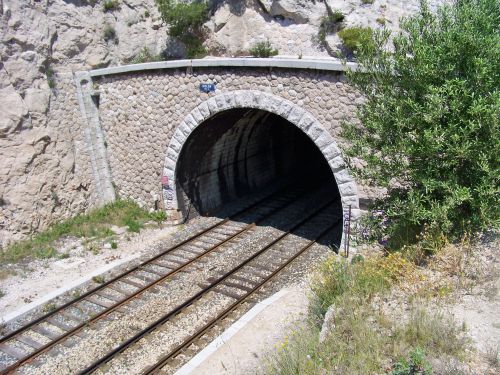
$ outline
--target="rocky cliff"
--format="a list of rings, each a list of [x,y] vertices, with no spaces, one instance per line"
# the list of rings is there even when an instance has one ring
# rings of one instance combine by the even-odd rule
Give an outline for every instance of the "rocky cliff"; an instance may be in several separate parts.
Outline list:
[[[182,56],[183,47],[167,36],[167,26],[163,23],[153,0],[0,0],[0,129],[0,246],[45,227],[53,221],[79,213],[91,207],[95,200],[88,166],[90,162],[87,151],[83,146],[79,107],[74,90],[73,75],[75,71],[128,63],[145,47],[154,55],[166,50],[172,56]],[[205,44],[209,54],[223,56],[245,55],[254,43],[268,39],[283,55],[327,57],[339,49],[340,41],[335,34],[326,36],[326,48],[317,41],[318,29],[324,16],[338,10],[345,15],[344,24],[397,29],[399,17],[410,14],[418,9],[418,0],[397,1],[393,0],[233,0],[215,0],[210,3],[211,18],[204,26],[207,37]]]

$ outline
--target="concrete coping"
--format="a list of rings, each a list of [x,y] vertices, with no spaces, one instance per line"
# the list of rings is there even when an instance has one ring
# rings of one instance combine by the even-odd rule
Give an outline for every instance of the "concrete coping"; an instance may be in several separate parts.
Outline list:
[[[99,69],[91,70],[88,73],[91,77],[95,77],[141,71],[167,69],[190,68],[233,67],[258,68],[275,68],[298,69],[325,70],[324,71],[344,72],[348,70],[357,70],[357,63],[344,63],[337,59],[314,59],[310,58],[302,59],[285,57],[279,58],[255,58],[245,57],[243,58],[214,58],[187,60],[176,60],[146,63],[126,65]]]

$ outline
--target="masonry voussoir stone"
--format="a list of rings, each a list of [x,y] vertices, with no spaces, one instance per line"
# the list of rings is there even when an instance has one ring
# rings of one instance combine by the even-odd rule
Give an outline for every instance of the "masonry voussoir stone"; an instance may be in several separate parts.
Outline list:
[[[205,118],[204,117],[201,113],[199,107],[195,107],[191,112],[192,117],[194,118],[197,124],[201,123]]]
[[[322,150],[326,148],[329,145],[334,142],[333,138],[326,132],[323,132],[315,141],[316,144],[320,150]]]
[[[216,99],[213,97],[206,101],[206,103],[211,115],[215,114],[215,113],[219,112],[219,108]]]
[[[306,113],[300,120],[298,124],[297,124],[300,129],[307,133],[308,130],[312,124],[316,122],[316,121],[311,115]]]
[[[289,114],[287,118],[287,120],[294,124],[295,125],[299,124],[302,117],[306,114],[304,110],[298,106],[296,105],[295,104],[292,108],[292,110]]]
[[[348,182],[352,182],[353,180],[352,176],[350,174],[347,169],[342,169],[338,171],[334,173],[334,174],[337,184],[343,184]]]
[[[187,133],[186,134],[187,137],[193,129],[194,130],[197,127],[199,123],[194,117],[191,112],[184,120],[180,125],[179,128],[180,129],[186,128],[189,129]]]
[[[348,182],[341,184],[338,185],[339,191],[341,194],[341,196],[353,196],[357,194],[357,189],[355,184],[353,181],[349,181],[351,182]]]
[[[283,100],[280,105],[277,112],[278,112],[278,114],[287,119],[289,114],[294,107],[294,104],[287,100]]]
[[[342,205],[345,207],[349,207],[350,205],[352,209],[358,209],[359,207],[359,201],[357,196],[343,196],[341,199]]]
[[[328,163],[333,172],[335,173],[345,168],[345,163],[342,157],[339,155],[336,156],[328,160]]]
[[[333,142],[323,149],[322,150],[322,151],[324,155],[327,160],[330,160],[339,155],[341,155],[341,152],[337,145]]]
[[[203,101],[198,107],[198,109],[200,113],[203,117],[203,120],[208,119],[206,118],[210,117],[210,111],[208,107],[208,105],[206,101]]]

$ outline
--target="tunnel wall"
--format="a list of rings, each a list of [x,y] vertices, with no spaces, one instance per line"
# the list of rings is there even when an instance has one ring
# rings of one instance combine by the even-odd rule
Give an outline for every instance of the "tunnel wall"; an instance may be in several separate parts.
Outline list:
[[[356,106],[363,100],[346,82],[342,73],[333,71],[269,68],[222,67],[220,68],[172,69],[131,72],[94,77],[94,85],[99,94],[99,114],[112,180],[119,197],[131,199],[148,208],[153,208],[156,202],[164,200],[167,208],[177,209],[177,189],[175,185],[175,169],[180,149],[193,129],[206,118],[199,112],[208,109],[209,103],[215,103],[218,110],[241,107],[241,103],[233,102],[235,92],[259,93],[252,96],[256,101],[256,108],[260,99],[270,98],[268,110],[296,123],[301,119],[293,119],[294,113],[289,112],[298,107],[313,120],[309,137],[320,138],[327,159],[336,175],[344,206],[351,204],[355,210],[359,207],[356,185],[346,170],[335,141],[343,142],[339,135],[342,121],[355,120]],[[216,82],[216,92],[200,92],[200,83]],[[163,189],[161,182],[162,175],[168,177],[167,190]],[[235,100],[244,100],[244,94]]]

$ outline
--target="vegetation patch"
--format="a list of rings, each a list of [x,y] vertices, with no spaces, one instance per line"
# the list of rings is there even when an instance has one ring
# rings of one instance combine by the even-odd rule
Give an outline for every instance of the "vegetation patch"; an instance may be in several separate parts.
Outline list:
[[[369,49],[372,43],[372,29],[367,27],[352,27],[350,28],[346,28],[339,31],[338,34],[342,41],[344,46],[351,52],[356,53],[360,49]]]
[[[159,11],[163,20],[168,24],[168,29],[169,35],[176,38],[186,45],[188,58],[200,58],[206,56],[206,50],[203,45],[206,36],[202,29],[202,25],[208,19],[208,5],[203,1],[186,2],[173,0],[155,0]]]
[[[500,102],[500,70],[498,21],[500,17],[500,9],[496,0],[473,0],[456,2],[441,7],[434,14],[424,1],[419,14],[401,22],[402,31],[392,39],[386,30],[378,30],[372,33],[359,29],[344,29],[339,34],[348,48],[355,48],[361,70],[349,74],[350,82],[367,99],[357,115],[363,126],[354,123],[345,125],[343,134],[349,141],[345,151],[351,160],[362,159],[366,162],[364,168],[356,168],[361,163],[350,163],[355,174],[366,183],[387,188],[387,195],[373,206],[380,212],[376,226],[382,228],[386,247],[394,251],[421,241],[424,252],[430,252],[449,241],[458,241],[465,235],[499,227],[500,217],[498,167],[500,163],[500,129],[498,125]]]
[[[151,62],[162,61],[164,60],[162,56],[152,53],[148,47],[143,47],[139,53],[133,58],[131,62],[132,64],[145,63]]]
[[[120,8],[120,4],[119,0],[105,0],[103,3],[103,8],[104,12],[111,12],[119,9]]]
[[[250,53],[253,57],[268,58],[276,55],[279,53],[277,49],[272,46],[269,40],[268,40],[256,43],[253,47],[251,47],[249,51]]]
[[[322,17],[318,31],[317,41],[323,48],[326,44],[326,39],[327,35],[331,34],[337,31],[342,27],[342,23],[345,18],[344,14],[340,10],[336,10],[326,16]]]
[[[108,24],[106,24],[103,30],[103,38],[106,42],[113,41],[115,44],[118,43],[118,37],[116,33],[116,31],[114,27]]]
[[[310,319],[291,333],[266,361],[266,373],[271,374],[372,374],[387,373],[398,375],[431,373],[430,359],[446,355],[460,357],[464,356],[468,341],[463,338],[462,329],[451,319],[440,313],[431,313],[417,305],[412,305],[409,319],[400,319],[387,313],[374,302],[376,298],[387,294],[393,286],[406,282],[411,282],[417,272],[416,267],[399,255],[386,257],[359,259],[354,263],[332,257],[321,265],[311,281],[312,294]],[[322,327],[323,315],[330,307],[328,328]]]
[[[17,262],[28,259],[44,258],[48,258],[57,256],[56,246],[56,241],[65,236],[70,236],[88,238],[104,238],[114,234],[110,227],[111,225],[124,226],[128,226],[130,232],[139,232],[143,223],[150,220],[156,220],[158,223],[159,217],[166,218],[164,215],[152,214],[141,208],[135,202],[124,200],[119,200],[102,207],[91,211],[87,214],[80,215],[53,225],[47,230],[32,236],[29,240],[21,241],[13,244],[3,249],[0,254],[0,263]],[[98,252],[98,248],[96,248],[93,252]]]

